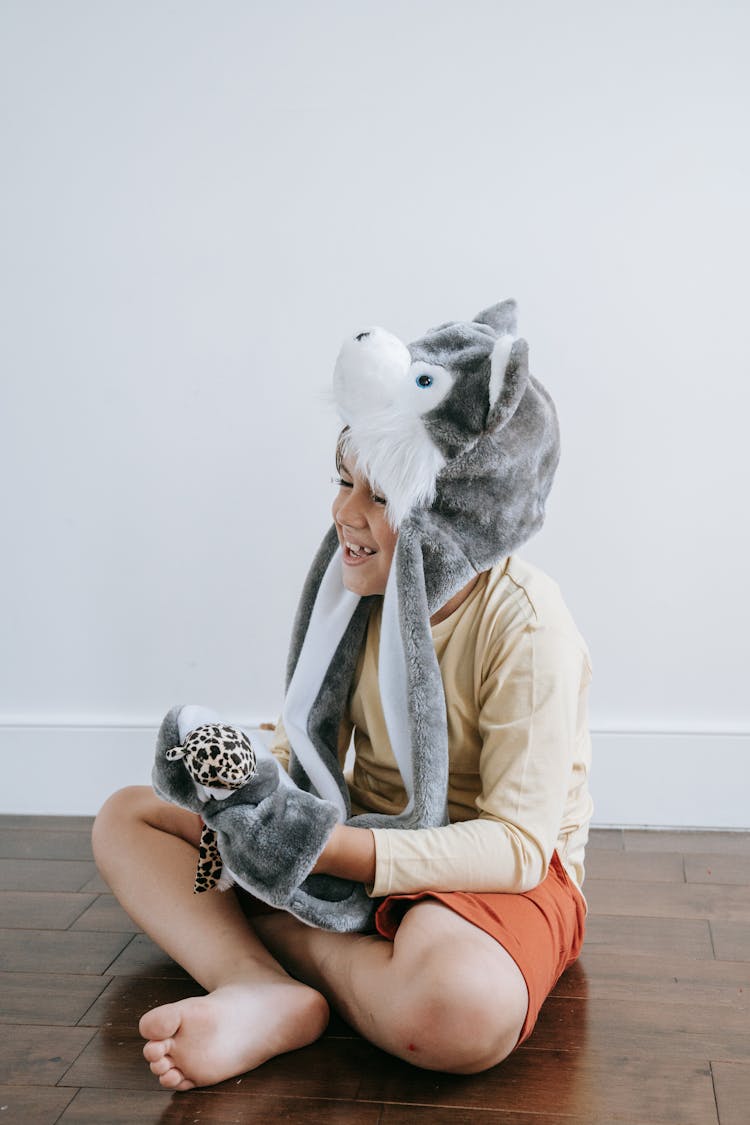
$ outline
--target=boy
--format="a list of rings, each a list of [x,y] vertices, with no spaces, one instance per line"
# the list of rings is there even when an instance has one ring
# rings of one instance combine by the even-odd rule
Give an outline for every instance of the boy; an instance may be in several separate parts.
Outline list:
[[[591,803],[586,784],[590,750],[587,715],[590,657],[554,582],[510,552],[473,575],[430,614],[428,624],[444,690],[448,748],[448,824],[405,831],[338,823],[312,871],[353,880],[379,899],[375,934],[329,932],[234,892],[191,894],[201,819],[194,813],[166,804],[145,788],[130,788],[112,796],[95,821],[94,844],[98,865],[120,901],[137,923],[208,991],[208,995],[158,1007],[140,1019],[146,1060],[164,1088],[180,1090],[215,1083],[315,1040],[325,1029],[331,1004],[365,1038],[398,1057],[428,1069],[474,1074],[498,1063],[530,1035],[541,1003],[582,945],[586,907],[580,888]],[[353,813],[399,814],[408,800],[383,713],[378,661],[385,595],[400,534],[365,468],[365,459],[344,439],[337,450],[338,492],[332,508],[343,584],[353,595],[375,598],[340,734],[341,752],[354,734],[355,761],[348,785]],[[493,372],[500,352],[506,382],[491,376],[488,416],[496,415],[511,376],[517,388],[520,351],[506,344],[507,307],[499,305],[479,316],[479,342],[491,349]],[[458,385],[436,363],[421,366],[416,386],[440,393],[432,418]],[[283,763],[289,758],[289,742],[280,723],[273,751]],[[355,345],[372,347],[372,333],[360,333]],[[545,458],[549,481],[557,458]]]

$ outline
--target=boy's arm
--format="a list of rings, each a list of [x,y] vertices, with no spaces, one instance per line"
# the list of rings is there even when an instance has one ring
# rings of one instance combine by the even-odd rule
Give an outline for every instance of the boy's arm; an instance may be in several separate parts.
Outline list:
[[[363,883],[369,886],[375,881],[376,864],[375,840],[371,829],[345,825],[336,825],[326,845],[313,870],[314,874],[328,874]]]
[[[557,838],[571,780],[579,723],[587,718],[581,712],[587,675],[581,651],[569,637],[555,630],[529,629],[518,635],[511,651],[503,653],[483,685],[479,722],[483,743],[480,765],[482,791],[477,799],[478,819],[435,828],[408,831],[336,825],[313,871],[363,882],[374,896],[428,890],[522,891],[537,885],[544,878]]]
[[[575,789],[581,742],[587,737],[586,690],[590,675],[585,656],[575,638],[560,629],[530,626],[518,631],[512,638],[505,636],[484,677],[479,702],[479,732],[483,741],[480,761],[481,791],[476,800],[477,818],[441,827],[404,831],[373,829],[376,848],[376,877],[370,893],[377,896],[431,889],[497,892],[521,892],[537,885],[544,877],[557,841],[570,792]],[[577,809],[582,824],[590,814],[590,801],[582,778]]]

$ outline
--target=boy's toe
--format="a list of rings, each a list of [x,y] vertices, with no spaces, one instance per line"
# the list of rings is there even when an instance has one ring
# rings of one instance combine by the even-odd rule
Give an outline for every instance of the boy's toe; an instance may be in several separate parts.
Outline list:
[[[150,1063],[155,1063],[164,1058],[171,1051],[173,1044],[173,1040],[169,1039],[163,1039],[161,1040],[151,1040],[143,1047],[143,1057]]]
[[[139,1022],[139,1032],[143,1038],[156,1041],[170,1039],[176,1035],[182,1021],[178,1002],[158,1007],[149,1011],[142,1016]]]
[[[171,1057],[165,1055],[165,1056],[155,1061],[150,1063],[150,1069],[153,1074],[160,1077],[176,1067],[174,1061]]]
[[[168,1071],[159,1077],[159,1082],[164,1088],[174,1090],[186,1090],[192,1088],[194,1084],[187,1080],[180,1070],[175,1067],[171,1067]]]

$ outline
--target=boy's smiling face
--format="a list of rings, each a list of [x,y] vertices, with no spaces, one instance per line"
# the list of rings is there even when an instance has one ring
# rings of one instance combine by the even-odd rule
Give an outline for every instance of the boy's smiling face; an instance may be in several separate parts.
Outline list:
[[[332,513],[343,555],[343,581],[347,589],[361,596],[384,594],[398,535],[386,520],[385,499],[376,494],[365,477],[339,457],[338,462],[338,492],[332,506]]]

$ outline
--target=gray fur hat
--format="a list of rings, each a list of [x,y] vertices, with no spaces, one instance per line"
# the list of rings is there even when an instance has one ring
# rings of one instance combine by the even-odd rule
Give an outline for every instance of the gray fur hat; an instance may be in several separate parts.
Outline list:
[[[291,776],[297,785],[333,803],[348,823],[371,827],[418,828],[447,823],[448,748],[445,700],[428,619],[473,577],[514,551],[542,527],[547,499],[559,458],[559,428],[554,404],[545,388],[528,371],[528,344],[516,335],[516,302],[507,300],[481,311],[471,322],[446,322],[407,346],[386,330],[376,327],[357,332],[343,343],[334,372],[334,392],[342,419],[348,426],[344,446],[359,468],[387,499],[387,516],[399,534],[384,599],[379,658],[379,686],[390,739],[409,799],[399,815],[369,814],[351,818],[347,788],[337,759],[337,738],[372,602],[347,591],[342,583],[340,549],[335,528],[329,530],[309,572],[300,603],[290,651],[284,723],[292,747]]]
[[[248,817],[240,832],[237,813],[242,797],[231,799],[232,831],[222,834],[222,808],[203,816],[217,830],[222,856],[239,884],[310,923],[334,930],[370,929],[376,905],[362,885],[327,876],[309,875],[335,823],[403,830],[447,824],[448,746],[445,698],[429,618],[477,574],[493,566],[539,531],[560,453],[558,418],[549,393],[529,371],[527,343],[516,335],[516,303],[508,299],[483,310],[471,322],[451,321],[436,326],[408,346],[380,326],[357,331],[343,343],[334,369],[334,396],[345,430],[345,454],[387,499],[386,518],[399,533],[383,602],[378,675],[386,726],[409,800],[399,815],[369,814],[352,817],[348,790],[337,755],[338,737],[374,597],[359,597],[343,585],[341,551],[335,527],[331,525],[314,559],[304,585],[291,640],[283,720],[292,750],[289,773],[296,787],[293,819],[278,817],[275,855],[252,855],[253,818],[266,799],[248,806]],[[294,858],[294,875],[269,867],[287,853]],[[283,893],[272,897],[267,888],[276,880]],[[263,820],[265,849],[272,817]]]

